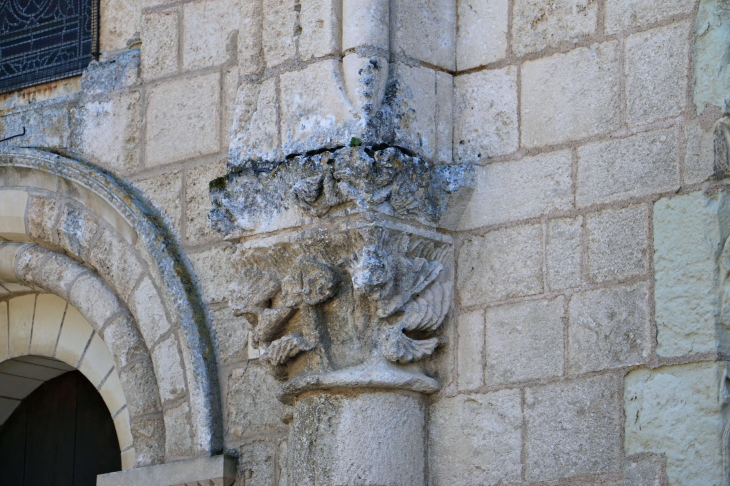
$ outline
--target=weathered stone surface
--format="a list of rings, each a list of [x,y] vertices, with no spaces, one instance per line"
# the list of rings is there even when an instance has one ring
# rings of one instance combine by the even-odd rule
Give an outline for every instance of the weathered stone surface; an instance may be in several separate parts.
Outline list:
[[[396,484],[406,486],[419,486],[425,483],[425,431],[424,404],[421,396],[411,393],[374,391],[355,394],[316,393],[303,396],[297,402],[288,442],[289,460],[288,464],[289,484],[349,484],[356,477],[359,484],[372,485]]]
[[[453,132],[454,110],[454,78],[451,74],[440,72],[436,72],[436,113],[435,117],[436,145],[435,162],[444,164],[451,163],[453,159]]]
[[[505,0],[467,0],[458,2],[458,22],[456,52],[456,64],[459,71],[473,68],[495,62],[505,57],[507,49],[507,38],[509,15],[509,2]]]
[[[352,137],[363,131],[362,121],[358,119],[345,94],[340,87],[341,81],[336,60],[325,60],[311,65],[300,71],[286,73],[281,76],[281,123],[282,145],[285,154],[300,154],[310,151],[347,145]]]
[[[59,201],[55,198],[32,196],[27,197],[27,203],[25,211],[25,222],[14,214],[5,220],[14,218],[13,222],[7,221],[6,225],[17,231],[16,235],[26,234],[33,240],[54,244],[58,241],[54,225],[57,219],[60,208]],[[25,194],[16,192],[14,196]]]
[[[248,330],[247,323],[243,317],[235,317],[230,308],[223,308],[212,311],[212,326],[214,342],[218,353],[218,360],[221,365],[225,365],[237,362],[241,362],[247,360]]]
[[[659,199],[654,208],[654,243],[655,297],[657,332],[657,354],[664,356],[680,356],[686,354],[730,350],[730,344],[723,323],[725,314],[721,286],[723,281],[719,280],[722,251],[730,232],[726,214],[730,209],[730,201],[724,192],[708,197],[700,191],[676,197]]]
[[[582,292],[574,295],[570,300],[568,329],[570,369],[571,373],[582,373],[641,364],[648,360],[651,346],[651,336],[649,302],[650,295],[646,282],[631,286]]]
[[[456,163],[473,163],[481,159],[514,152],[518,147],[519,143],[517,103],[517,69],[511,66],[503,69],[482,71],[457,77],[455,83],[454,155]],[[523,73],[523,84],[525,79]],[[523,123],[525,118],[523,113]]]
[[[241,68],[242,74],[249,74],[257,72],[264,67],[265,63],[262,46],[263,46],[263,18],[264,14],[261,2],[241,2],[239,6],[240,24],[237,41],[238,45],[238,63]]]
[[[70,267],[67,263],[66,257],[56,254],[47,259],[44,266],[39,272],[43,281],[48,282],[47,290],[68,300],[68,294],[70,287],[81,274],[89,271],[84,267],[79,265]],[[21,278],[27,280],[30,275],[22,274],[20,264],[18,267],[18,273]]]
[[[74,283],[69,292],[69,302],[76,307],[98,332],[110,318],[116,315],[123,313],[125,309],[120,301],[118,296],[112,291],[98,275],[91,273],[80,276]]]
[[[139,361],[133,363],[123,370],[119,371],[119,378],[124,389],[128,408],[132,417],[145,415],[161,411],[160,399],[157,382],[152,363],[148,356],[146,356]]]
[[[677,149],[678,144],[676,131],[671,129],[643,133],[623,139],[605,141],[586,145],[578,149],[578,169],[576,203],[579,208],[598,203],[611,202],[666,191],[676,190],[679,186],[678,154]]]
[[[560,290],[580,286],[582,279],[581,275],[582,255],[582,231],[583,217],[554,219],[548,222],[546,250],[547,283],[551,290]]]
[[[116,291],[122,299],[127,299],[142,275],[143,267],[141,262],[125,241],[112,231],[107,228],[103,228],[89,256],[88,260]]]
[[[200,244],[213,240],[218,236],[211,227],[207,217],[212,208],[209,193],[209,182],[225,175],[225,164],[221,161],[187,170],[185,191],[186,199],[186,237],[188,242],[192,244]]]
[[[547,47],[553,46],[565,41],[576,43],[582,38],[595,32],[597,24],[598,2],[594,0],[561,0],[548,3],[538,0],[517,0],[514,7],[513,18],[512,48],[516,54],[521,55],[541,50]]]
[[[229,160],[232,164],[242,164],[249,160],[260,160],[269,161],[278,160],[280,153],[278,115],[277,81],[274,77],[259,85],[243,83],[239,86],[236,98],[230,135]]]
[[[459,223],[459,229],[464,230],[533,218],[549,212],[569,209],[573,206],[572,157],[570,151],[560,151],[532,157],[526,157],[518,161],[500,162],[492,163],[476,169],[475,189],[471,195],[466,210]],[[515,194],[520,194],[520,204],[515,203]]]
[[[654,23],[660,22],[672,16],[680,14],[687,14],[693,11],[696,2],[692,0],[608,0],[606,4],[606,33],[613,33]]]
[[[633,125],[647,124],[660,119],[680,115],[686,104],[687,77],[689,70],[689,48],[688,33],[691,26],[686,21],[671,25],[636,34],[626,40],[626,87],[629,123]]]
[[[165,334],[170,327],[170,323],[167,317],[164,306],[157,290],[152,281],[149,277],[145,277],[133,293],[130,299],[130,309],[135,318],[147,346],[152,347],[163,334]]]
[[[99,8],[100,17],[99,22],[99,45],[101,51],[115,51],[127,48],[127,41],[133,37],[135,33],[135,23],[129,20],[135,18],[137,14],[135,2],[131,0],[101,0]]]
[[[241,438],[252,435],[258,431],[275,431],[285,427],[281,420],[285,407],[275,398],[276,382],[263,368],[251,361],[247,367],[233,369],[227,377],[226,412],[227,420],[226,427],[228,436],[232,438]]]
[[[142,359],[148,352],[140,334],[132,317],[128,314],[123,314],[111,320],[104,329],[101,335],[105,342],[111,343],[115,343],[115,347],[123,351],[114,355],[115,362],[118,370],[123,369],[132,362]]]
[[[179,31],[178,22],[178,7],[167,10],[153,12],[143,15],[140,37],[142,43],[140,48],[141,72],[143,79],[153,79],[172,74],[178,70],[178,35]]]
[[[460,252],[457,267],[459,293],[462,305],[482,305],[510,298],[537,294],[543,292],[542,228],[538,225],[529,225],[489,232],[484,236],[471,238],[465,241]]]
[[[540,300],[486,309],[486,383],[490,385],[525,381],[562,375],[564,359],[564,323],[565,315],[563,297],[551,301]]]
[[[438,221],[453,199],[458,197],[459,189],[473,185],[472,168],[467,166],[434,166],[417,157],[410,156],[399,149],[390,147],[383,149],[365,146],[341,148],[336,151],[296,157],[279,164],[245,161],[240,165],[229,159],[229,176],[212,181],[210,194],[214,206],[210,214],[212,226],[228,239],[235,239],[252,231],[261,232],[302,225],[304,216],[324,216],[331,212],[336,213],[339,206],[352,203],[348,211],[352,214],[367,211],[433,224]]]
[[[458,378],[458,390],[466,390],[478,388],[484,384],[485,338],[485,328],[484,311],[480,310],[460,314],[457,323],[458,341],[457,356]]]
[[[219,73],[209,73],[190,78],[179,79],[158,85],[150,89],[148,96],[146,142],[146,164],[151,167],[217,151],[219,147],[219,110],[220,86]]]
[[[234,249],[230,244],[223,246],[217,246],[195,253],[190,253],[189,257],[198,278],[204,301],[211,303],[224,301],[227,296],[228,289],[228,285],[235,280],[236,273],[232,265],[232,261]]]
[[[58,222],[57,235],[57,239],[59,246],[71,254],[81,258],[86,259],[90,257],[89,252],[90,246],[97,234],[99,221],[88,212],[72,205],[67,205],[63,208],[63,212]]]
[[[520,453],[522,446],[521,428],[523,423],[520,390],[505,390],[487,394],[459,395],[453,398],[441,399],[431,407],[429,428],[430,434],[429,448],[430,484],[434,486],[464,484],[494,485],[503,482],[519,481],[522,469]]]
[[[180,171],[173,172],[168,172],[160,176],[135,181],[134,183],[141,191],[163,215],[167,221],[168,225],[180,234],[182,203],[181,199],[182,183],[182,175]]]
[[[727,480],[727,467],[725,461],[727,433],[727,378],[728,372],[726,363],[699,363],[676,366],[667,366],[653,370],[637,370],[628,374],[624,380],[625,443],[626,453],[656,452],[666,455],[666,470],[669,486],[725,484]]]
[[[136,169],[138,165],[138,148],[140,141],[141,107],[140,96],[138,92],[121,92],[105,100],[89,101],[83,104],[77,112],[80,118],[80,144],[83,152],[103,166],[119,174],[125,175]]]
[[[342,30],[342,16],[341,7],[338,3],[327,0],[315,0],[302,4],[299,20],[301,31],[299,38],[299,54],[305,60],[339,53]]]
[[[432,0],[428,1],[398,1],[391,7],[394,11],[391,28],[395,34],[394,45],[395,53],[411,57],[448,70],[455,70],[455,61],[454,57],[456,30],[456,2],[445,0]]]
[[[224,63],[234,53],[235,41],[240,22],[239,17],[239,2],[232,0],[197,0],[199,1],[184,4],[183,11],[183,41],[182,51],[183,67],[190,70]]]
[[[135,466],[140,467],[148,466],[161,463],[164,459],[164,454],[165,432],[164,423],[161,416],[157,417],[148,417],[133,419],[131,423],[132,434],[134,439],[136,461]]]
[[[527,62],[522,66],[521,106],[522,134],[522,145],[529,148],[555,144],[603,134],[619,127],[619,46],[614,40],[587,48],[577,48],[567,53]]]
[[[263,23],[263,50],[268,68],[272,68],[295,56],[296,52],[296,39],[295,35],[297,22],[297,7],[294,3],[283,0],[263,0]]]
[[[723,112],[728,112],[727,94],[730,89],[730,76],[728,76],[728,60],[724,48],[730,35],[730,9],[723,0],[701,0],[699,4],[699,9],[695,22],[695,30],[693,59],[694,73],[694,102],[698,113],[702,112],[707,105],[721,108]],[[688,0],[674,0],[670,3],[684,6],[683,10],[690,11],[694,6],[695,2]]]
[[[686,146],[685,153],[683,179],[685,183],[692,184],[706,181],[716,175],[714,147],[714,138],[712,130],[705,130],[700,122],[695,122],[686,124],[685,129]]]
[[[247,443],[239,448],[240,454],[238,461],[238,476],[242,484],[254,486],[269,486],[274,484],[274,476],[276,463],[275,459],[276,455],[276,445],[270,440],[260,440]],[[285,483],[286,485],[286,478],[284,478]]]
[[[170,336],[163,340],[152,350],[151,354],[158,382],[161,402],[165,405],[165,402],[175,400],[185,395],[186,391],[185,378],[179,349],[179,345],[175,335],[171,334]]]
[[[632,277],[644,275],[649,271],[650,267],[649,210],[646,205],[636,205],[621,209],[611,209],[596,213],[589,214],[586,218],[587,262],[587,270],[589,278],[593,281],[599,283],[617,280],[624,280]]]
[[[529,481],[543,481],[569,477],[581,474],[617,471],[621,465],[621,413],[618,378],[612,376],[590,377],[530,388],[525,391],[525,419],[527,426],[527,440],[526,445],[527,461],[526,476]]]
[[[165,426],[165,459],[167,461],[189,457],[192,449],[192,438],[190,434],[190,423],[189,418],[190,412],[188,404],[184,402],[176,407],[165,410],[163,414]]]

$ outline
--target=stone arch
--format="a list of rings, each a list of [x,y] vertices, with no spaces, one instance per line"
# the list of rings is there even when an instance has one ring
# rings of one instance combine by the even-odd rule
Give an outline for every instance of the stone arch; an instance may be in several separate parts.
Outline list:
[[[161,215],[128,185],[90,163],[32,149],[19,148],[0,151],[0,237],[12,242],[36,244],[15,246],[1,252],[2,270],[1,279],[15,278],[20,285],[39,288],[66,299],[84,315],[105,341],[118,365],[121,351],[114,348],[132,333],[137,333],[151,362],[163,418],[165,462],[215,453],[222,449],[221,411],[216,367],[204,308],[187,261],[178,249],[176,241],[164,224]],[[128,334],[108,335],[111,315],[126,316]],[[155,424],[142,425],[136,434],[149,437],[158,434]],[[135,466],[159,463],[163,457],[140,460],[139,451]]]
[[[0,364],[28,356],[52,358],[80,371],[99,392],[111,414],[120,446],[122,467],[126,470],[134,467],[136,455],[130,420],[130,409],[119,375],[117,366],[100,334],[76,308],[63,299],[53,294],[34,293],[12,294],[0,303]],[[26,389],[25,397],[33,390]]]

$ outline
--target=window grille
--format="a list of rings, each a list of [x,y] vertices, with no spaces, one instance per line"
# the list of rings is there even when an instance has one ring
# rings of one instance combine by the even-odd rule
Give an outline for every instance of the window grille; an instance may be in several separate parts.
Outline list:
[[[22,88],[65,78],[80,74],[97,54],[98,48],[98,0],[0,0],[0,94]]]

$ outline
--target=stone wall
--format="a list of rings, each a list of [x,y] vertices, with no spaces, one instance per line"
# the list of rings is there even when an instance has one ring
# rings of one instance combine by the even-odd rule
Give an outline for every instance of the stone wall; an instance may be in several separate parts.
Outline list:
[[[724,321],[680,316],[687,303],[669,307],[670,320],[661,322],[662,304],[654,298],[662,284],[672,292],[686,284],[674,266],[667,270],[679,280],[660,282],[657,237],[664,230],[671,254],[672,236],[707,212],[701,199],[725,190],[713,156],[713,129],[724,108],[703,71],[695,75],[694,58],[712,67],[712,53],[699,41],[703,20],[720,30],[709,1],[700,6],[697,0],[393,0],[391,6],[390,66],[402,82],[386,103],[408,125],[388,128],[389,140],[435,163],[476,164],[476,185],[470,199],[448,232],[456,240],[456,306],[446,326],[450,344],[439,349],[429,366],[444,388],[429,399],[428,483],[435,485],[476,484],[722,484],[725,403],[720,398],[725,372]],[[11,141],[85,158],[134,184],[162,213],[197,275],[214,343],[223,403],[224,449],[238,458],[239,485],[286,484],[287,439],[293,410],[276,399],[277,382],[267,374],[249,340],[250,325],[228,306],[228,286],[236,279],[235,248],[210,227],[209,182],[226,174],[226,162],[243,160],[283,161],[287,156],[346,145],[351,136],[370,136],[357,125],[358,110],[351,92],[332,97],[341,58],[363,46],[340,44],[339,22],[357,15],[320,0],[144,0],[102,2],[102,59],[79,78],[3,96],[0,125],[8,136],[27,126],[28,136]],[[640,432],[636,396],[664,423],[687,413],[710,417],[697,457],[707,457],[707,477],[681,476],[684,458],[672,454],[684,444],[665,440],[666,431]],[[714,316],[721,295],[719,250],[696,256],[679,249],[681,266],[695,261],[699,276],[686,285],[709,300],[706,312]],[[689,198],[677,209],[667,200],[677,194]],[[689,396],[695,397],[685,410],[668,410]],[[721,248],[727,236],[719,223],[715,245]],[[688,239],[716,223],[702,221]],[[719,210],[705,219],[727,217]],[[675,395],[657,396],[669,386]],[[681,331],[696,321],[691,333]]]

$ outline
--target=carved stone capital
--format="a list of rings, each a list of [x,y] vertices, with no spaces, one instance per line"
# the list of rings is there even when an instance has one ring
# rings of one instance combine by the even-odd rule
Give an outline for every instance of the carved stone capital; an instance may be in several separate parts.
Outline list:
[[[211,219],[215,227],[237,243],[236,264],[239,271],[237,280],[230,285],[229,302],[235,314],[246,318],[253,327],[252,342],[277,378],[283,382],[279,397],[286,402],[306,391],[336,388],[396,388],[428,393],[439,390],[439,382],[423,372],[419,362],[432,355],[445,340],[438,331],[450,311],[453,298],[453,240],[435,227],[458,187],[469,184],[471,177],[468,167],[432,166],[395,148],[354,147],[297,158],[275,165],[250,164],[234,168],[228,176],[211,183],[212,210]],[[275,228],[276,232],[261,232],[261,228]]]

